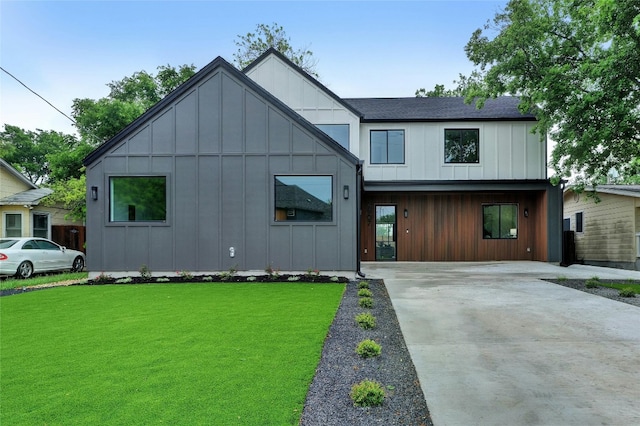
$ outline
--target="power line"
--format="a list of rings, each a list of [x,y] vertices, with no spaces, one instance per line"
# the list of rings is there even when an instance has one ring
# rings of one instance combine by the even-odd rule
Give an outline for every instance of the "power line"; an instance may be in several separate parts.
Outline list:
[[[33,90],[20,80],[9,72],[0,66],[0,70],[1,70],[7,74],[23,86],[31,92],[37,96],[58,112],[68,119],[75,125],[77,124],[75,121],[51,103],[49,101]]]

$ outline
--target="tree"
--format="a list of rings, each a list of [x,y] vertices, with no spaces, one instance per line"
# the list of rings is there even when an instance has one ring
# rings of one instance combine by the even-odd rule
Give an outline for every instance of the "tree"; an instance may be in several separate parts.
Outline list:
[[[4,131],[0,133],[0,156],[25,176],[33,183],[37,185],[44,184],[54,179],[65,179],[70,176],[79,176],[78,170],[82,166],[81,161],[74,152],[76,148],[82,145],[73,135],[69,135],[54,131],[46,131],[40,130],[30,131],[11,125],[5,124]],[[87,153],[89,149],[85,148],[83,152]]]
[[[295,50],[291,45],[290,39],[287,35],[283,27],[274,22],[273,25],[259,24],[256,27],[255,32],[250,32],[243,36],[239,35],[235,43],[238,49],[233,55],[235,64],[239,69],[243,69],[250,64],[268,49],[272,47],[281,53],[307,73],[317,78],[318,75],[315,69],[317,62],[313,57],[313,53],[306,47]]]
[[[75,220],[79,220],[84,221],[86,217],[86,177],[84,169],[82,169],[80,176],[54,182],[50,187],[54,192],[42,200],[42,204],[46,206],[61,206],[70,211],[64,218]]]
[[[96,100],[86,98],[73,100],[73,115],[79,132],[83,139],[94,145],[104,142],[114,136],[121,130],[176,88],[195,74],[195,65],[183,65],[176,69],[169,65],[157,67],[158,71],[155,76],[143,70],[135,73],[118,81],[113,81],[107,85],[111,90],[107,97]]]
[[[417,97],[449,97],[462,96],[456,89],[450,90],[452,89],[445,89],[445,85],[436,84],[433,90],[428,91],[424,88],[419,88],[421,89],[416,90],[415,95]]]
[[[517,95],[521,97],[520,109],[524,112],[533,112],[539,120],[537,129],[542,135],[549,134],[556,143],[552,156],[551,164],[555,170],[554,182],[572,175],[578,175],[577,183],[595,185],[605,179],[612,168],[625,177],[637,172],[640,154],[640,4],[637,0],[510,0],[503,12],[498,13],[484,28],[475,31],[465,48],[468,58],[479,67],[472,85],[466,94],[468,102],[475,99],[480,107],[486,99],[505,94]]]

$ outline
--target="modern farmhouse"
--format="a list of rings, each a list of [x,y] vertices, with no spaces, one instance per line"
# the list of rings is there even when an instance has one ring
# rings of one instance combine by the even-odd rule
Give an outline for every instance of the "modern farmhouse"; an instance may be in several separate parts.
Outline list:
[[[482,110],[465,104],[461,98],[342,99],[272,48],[241,72],[219,57],[87,157],[87,264],[91,273],[137,271],[143,263],[153,271],[223,271],[232,268],[263,271],[267,266],[284,270],[359,271],[360,261],[376,260],[425,261],[518,260],[559,261],[561,256],[562,194],[546,177],[546,140],[531,132],[536,118],[519,113],[515,97],[490,100]]]

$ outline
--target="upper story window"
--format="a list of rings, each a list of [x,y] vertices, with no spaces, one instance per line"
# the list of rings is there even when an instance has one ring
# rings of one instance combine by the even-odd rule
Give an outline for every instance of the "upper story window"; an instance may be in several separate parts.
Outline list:
[[[274,198],[275,202],[274,221],[313,221],[328,222],[332,221],[333,204],[333,189],[332,176],[305,176],[281,175],[275,177],[275,189]]]
[[[444,147],[444,157],[445,163],[479,163],[479,129],[444,129],[445,140]]]
[[[404,130],[370,130],[370,160],[371,164],[405,164],[405,150],[404,145],[405,139]]]
[[[316,127],[317,127],[335,140],[342,146],[349,151],[349,124],[317,124]]]
[[[121,176],[109,178],[110,192],[109,222],[165,222],[167,218],[167,176]]]

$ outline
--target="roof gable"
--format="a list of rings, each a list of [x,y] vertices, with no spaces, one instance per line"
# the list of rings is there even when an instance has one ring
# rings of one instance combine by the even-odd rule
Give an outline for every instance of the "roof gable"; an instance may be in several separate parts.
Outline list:
[[[284,63],[311,83],[317,87],[328,96],[342,106],[358,117],[362,118],[363,114],[355,107],[337,95],[321,83],[314,77],[309,74],[272,46],[245,68],[241,71],[245,74],[249,74],[251,70],[255,68],[267,58],[270,56],[274,56]]]
[[[350,163],[359,164],[358,158],[329,137],[251,79],[221,57],[217,57],[168,95],[144,113],[112,138],[105,142],[89,154],[83,161],[84,166],[89,166],[128,138],[132,138],[148,122],[161,115],[165,109],[178,102],[185,96],[217,72],[221,70],[240,82],[278,110],[302,128],[324,143]]]
[[[28,189],[37,189],[38,187],[34,184],[21,173],[4,160],[0,158],[0,168],[10,175],[22,184]]]

